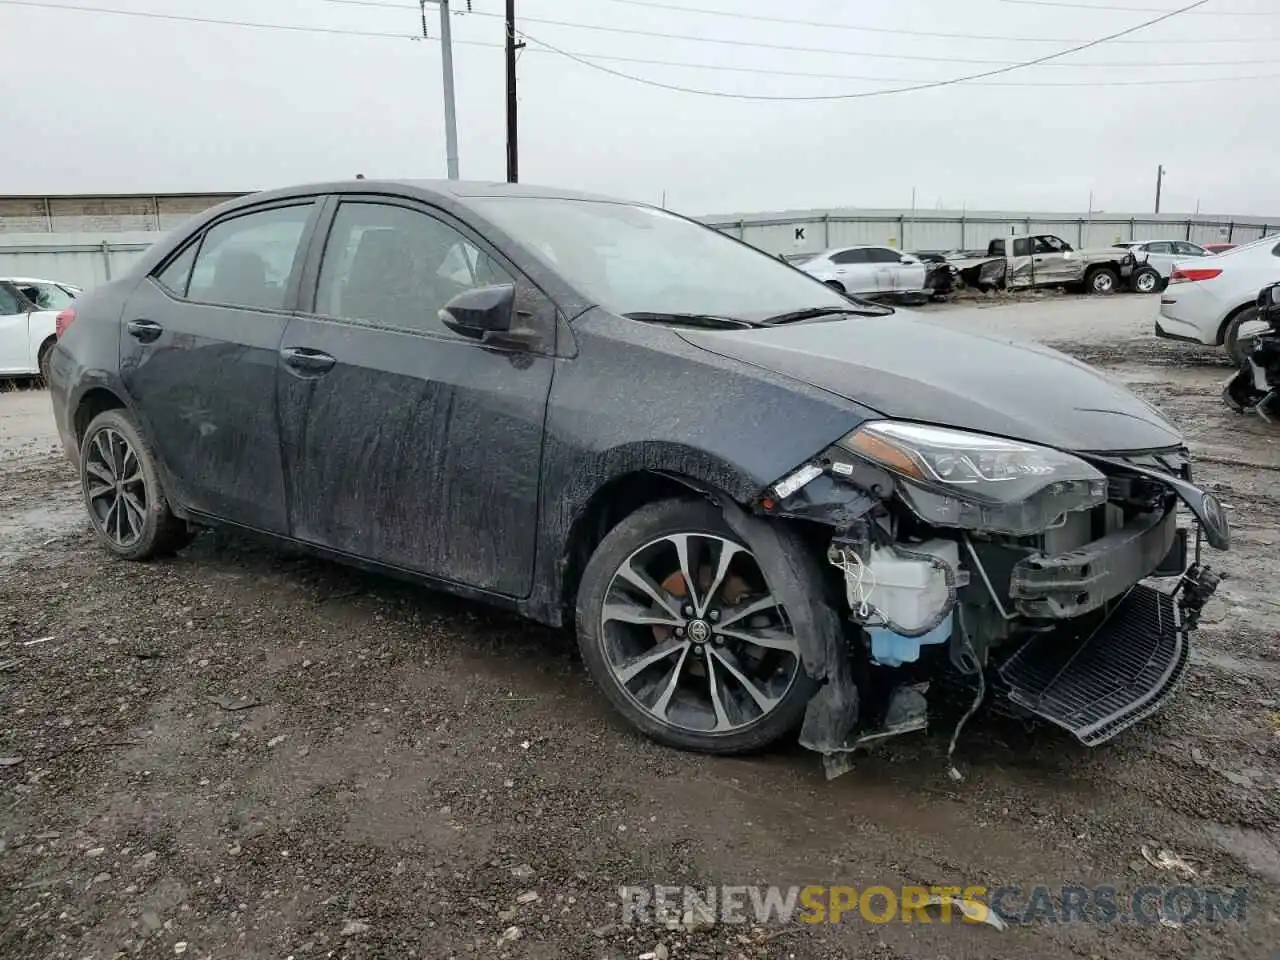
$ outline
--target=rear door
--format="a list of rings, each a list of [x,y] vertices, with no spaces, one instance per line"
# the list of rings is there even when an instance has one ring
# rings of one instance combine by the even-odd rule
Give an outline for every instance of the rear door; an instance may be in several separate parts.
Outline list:
[[[168,259],[131,294],[122,315],[121,375],[166,473],[172,497],[191,510],[281,535],[288,529],[276,411],[276,373],[281,339],[296,299],[305,243],[317,218],[318,200],[313,196],[236,211],[213,223]]]
[[[862,247],[838,251],[829,258],[834,266],[834,277],[844,288],[847,293],[860,294],[873,294],[878,292],[878,278],[874,265],[869,262],[868,251]]]
[[[1170,274],[1173,264],[1177,258],[1174,243],[1169,241],[1156,241],[1145,244],[1143,248],[1146,255],[1147,264],[1157,270],[1163,278],[1167,278]]]
[[[0,281],[0,374],[34,373],[30,351],[28,329],[29,325],[28,306],[8,283]]]
[[[336,205],[326,237],[318,236],[309,257],[303,310],[287,325],[278,375],[281,425],[292,536],[308,543],[507,596],[527,596],[532,580],[544,421],[554,362],[555,308],[549,299],[467,226],[431,207],[390,197],[345,197]],[[483,346],[448,329],[439,318],[439,311],[455,294],[477,285],[515,282],[522,321],[544,333],[542,343],[526,349]]]

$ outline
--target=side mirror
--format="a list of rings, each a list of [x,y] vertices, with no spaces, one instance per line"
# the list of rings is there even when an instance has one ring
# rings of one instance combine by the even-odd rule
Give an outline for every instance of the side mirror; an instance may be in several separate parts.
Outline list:
[[[483,339],[490,334],[499,334],[510,331],[515,314],[515,286],[508,283],[471,288],[456,295],[440,309],[439,316],[442,322],[453,331],[474,339]]]

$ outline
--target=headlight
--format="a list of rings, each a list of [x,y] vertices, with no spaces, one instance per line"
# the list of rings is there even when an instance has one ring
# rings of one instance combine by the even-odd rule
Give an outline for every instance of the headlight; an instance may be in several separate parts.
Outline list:
[[[1091,508],[1106,502],[1107,482],[1105,475],[1084,460],[1061,451],[1024,442],[932,426],[892,421],[873,421],[862,426],[839,441],[840,447],[878,464],[904,480],[899,493],[915,513],[930,524],[1026,536],[1054,526],[1067,513]]]

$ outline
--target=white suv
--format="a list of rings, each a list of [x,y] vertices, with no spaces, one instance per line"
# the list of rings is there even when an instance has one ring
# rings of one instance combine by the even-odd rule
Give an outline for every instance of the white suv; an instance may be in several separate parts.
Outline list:
[[[1176,262],[1162,296],[1155,331],[1158,337],[1225,346],[1235,362],[1241,363],[1248,352],[1250,339],[1261,327],[1256,318],[1256,298],[1261,287],[1280,281],[1280,235],[1272,235],[1212,256]]]

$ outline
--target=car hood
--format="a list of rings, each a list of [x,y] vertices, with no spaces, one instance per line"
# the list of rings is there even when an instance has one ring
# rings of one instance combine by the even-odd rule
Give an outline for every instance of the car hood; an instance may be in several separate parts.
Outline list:
[[[697,347],[803,381],[875,410],[883,416],[968,429],[1075,451],[1109,453],[1167,448],[1184,443],[1178,430],[1151,405],[1087,366],[1047,347],[957,330],[950,323],[965,319],[960,311],[947,313],[945,321],[926,321],[904,310],[884,317],[856,317],[736,331],[681,330],[679,336]]]

